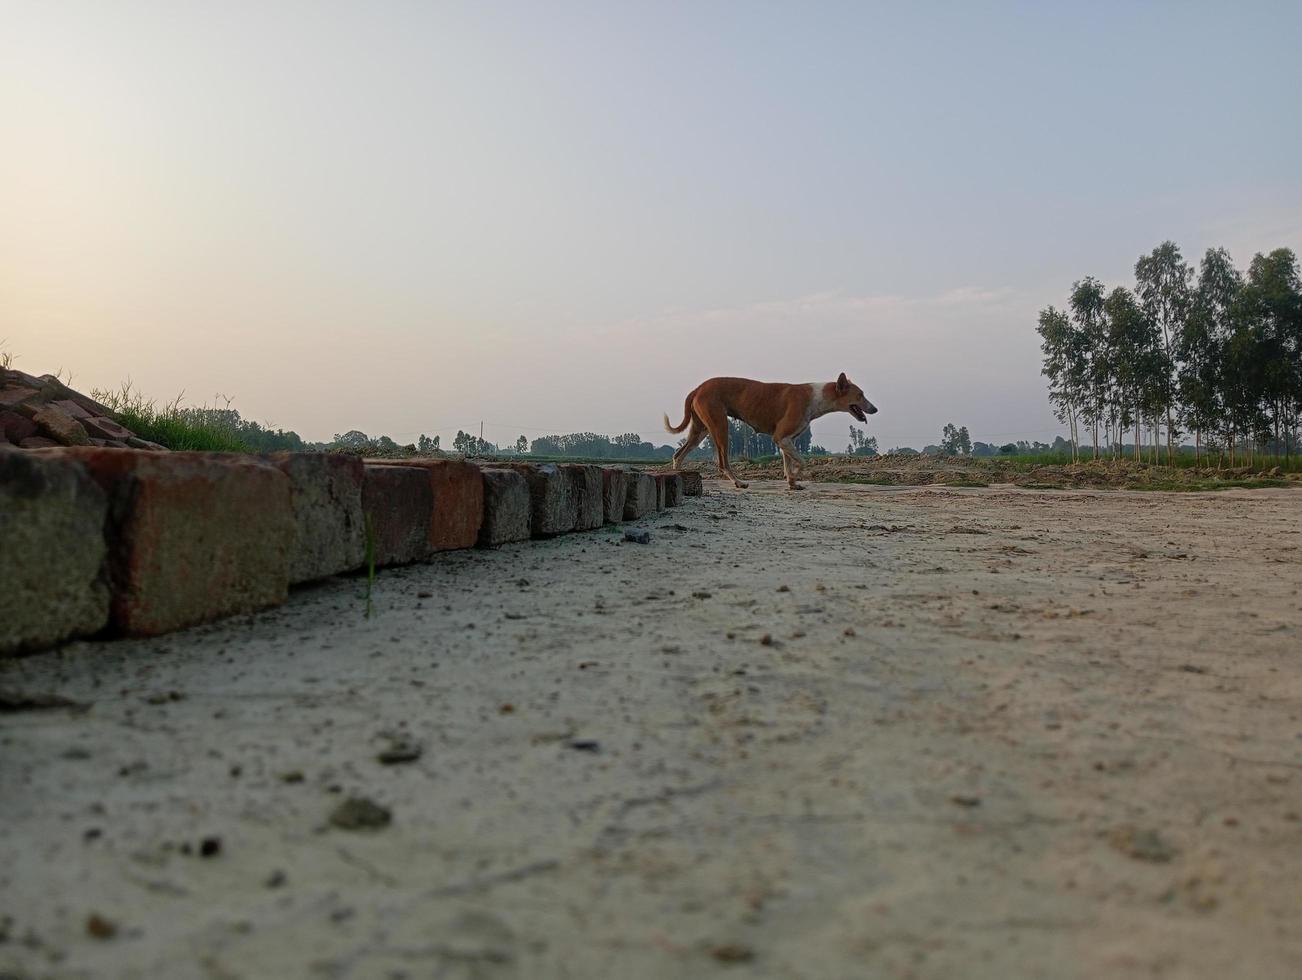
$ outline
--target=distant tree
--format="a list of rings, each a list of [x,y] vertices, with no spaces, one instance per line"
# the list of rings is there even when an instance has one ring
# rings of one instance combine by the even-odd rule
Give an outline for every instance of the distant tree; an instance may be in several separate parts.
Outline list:
[[[879,452],[876,437],[865,437],[865,432],[852,425],[849,428],[849,443],[846,449],[847,455],[870,456],[877,456]]]
[[[972,447],[970,436],[966,427],[955,427],[951,422],[943,427],[941,443],[939,449],[942,454],[947,455],[970,454]]]
[[[371,447],[372,441],[369,436],[359,430],[351,430],[343,434],[335,434],[334,439],[334,444],[346,448],[350,448],[363,449]]]
[[[420,453],[429,453],[439,450],[439,436],[431,438],[424,434],[421,434],[418,439],[417,448]]]
[[[1018,447],[1016,443],[1008,443],[999,447],[999,453],[1003,455],[1012,455],[1017,453]]]
[[[525,435],[521,434],[517,440],[515,446],[517,453],[523,454],[528,452],[529,448],[529,442]]]

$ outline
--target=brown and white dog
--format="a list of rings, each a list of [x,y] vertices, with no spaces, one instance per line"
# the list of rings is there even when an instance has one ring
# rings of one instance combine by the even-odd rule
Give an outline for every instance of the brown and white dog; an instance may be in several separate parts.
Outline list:
[[[719,469],[738,489],[748,486],[732,473],[728,464],[728,417],[741,420],[758,432],[770,435],[783,456],[784,474],[791,489],[802,489],[795,479],[802,464],[792,440],[807,429],[814,419],[833,412],[846,411],[862,423],[878,409],[866,399],[862,390],[841,373],[835,382],[803,384],[769,383],[740,378],[718,377],[707,380],[686,396],[684,421],[675,428],[665,414],[664,423],[669,433],[680,433],[690,425],[686,440],[673,456],[673,466],[677,470],[685,457],[709,435],[716,449]]]

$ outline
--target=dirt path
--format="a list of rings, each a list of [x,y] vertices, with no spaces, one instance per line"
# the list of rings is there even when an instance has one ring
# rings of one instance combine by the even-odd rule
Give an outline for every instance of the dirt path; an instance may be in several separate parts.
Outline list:
[[[741,495],[708,484],[708,496],[652,520],[648,547],[602,531],[380,574],[373,618],[362,618],[361,580],[329,582],[266,614],[151,641],[87,644],[0,665],[0,688],[63,695],[93,707],[0,713],[0,974],[36,977],[784,977],[1302,977],[1302,494],[1289,490],[1177,495],[819,486],[793,496],[768,483]],[[329,814],[348,796],[367,797],[392,811],[391,825],[366,832],[329,825]],[[384,765],[376,754],[405,742],[423,747],[419,759]]]

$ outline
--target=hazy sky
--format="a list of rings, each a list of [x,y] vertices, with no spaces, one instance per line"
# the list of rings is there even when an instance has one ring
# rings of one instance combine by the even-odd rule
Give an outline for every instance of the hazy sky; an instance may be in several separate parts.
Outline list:
[[[1169,237],[1192,255],[1225,244],[1242,267],[1257,250],[1302,243],[1302,3],[565,3],[0,2],[0,337],[31,373],[66,369],[81,389],[132,381],[150,395],[204,402],[223,392],[243,414],[319,440],[353,427],[403,440],[479,426],[495,441],[577,430],[635,432],[662,443],[661,412],[680,418],[684,393],[716,373],[795,381],[828,380],[844,369],[882,409],[868,424],[884,446],[935,442],[945,421],[968,425],[974,439],[1049,438],[1056,431],[1040,375],[1035,313],[1086,273],[1128,284],[1135,257]],[[815,441],[842,448],[851,419],[840,414],[815,425]]]

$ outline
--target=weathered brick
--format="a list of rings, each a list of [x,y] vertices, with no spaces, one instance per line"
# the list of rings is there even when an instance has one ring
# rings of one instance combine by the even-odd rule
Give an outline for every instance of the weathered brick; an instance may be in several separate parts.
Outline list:
[[[80,419],[80,423],[90,436],[106,439],[125,442],[128,438],[134,438],[133,433],[109,418],[96,418],[88,416]],[[76,406],[75,403],[69,401],[65,404]]]
[[[657,482],[653,475],[637,471],[631,471],[628,478],[627,493],[624,512],[624,520],[636,520],[657,509]]]
[[[513,469],[488,467],[481,470],[484,483],[484,518],[479,535],[479,546],[493,547],[506,543],[527,540],[531,535],[531,497],[528,481],[524,474]]]
[[[54,440],[41,436],[32,436],[20,440],[18,444],[22,449],[57,448],[61,445]]]
[[[555,464],[534,465],[530,464],[504,464],[525,476],[529,485],[531,500],[531,534],[536,537],[548,537],[573,531],[577,520],[577,505],[570,476]]]
[[[594,529],[604,525],[604,489],[601,468],[595,465],[565,464],[561,468],[568,473],[573,488],[576,516],[574,529],[578,531]]]
[[[370,523],[375,564],[381,566],[407,563],[427,559],[433,552],[429,542],[429,529],[434,509],[434,497],[430,479],[424,471],[404,466],[367,463],[364,468],[363,509]]]
[[[622,468],[608,467],[602,470],[603,482],[603,514],[605,523],[618,523],[623,521],[630,472]]]
[[[76,448],[45,450],[40,455],[55,459],[80,461],[109,497],[108,542],[111,597],[110,618],[113,627],[128,634],[155,635],[231,614],[256,610],[283,602],[287,595],[289,560],[294,530],[288,477],[273,466],[253,458],[201,453],[160,454],[126,449]]]
[[[462,460],[417,458],[400,459],[368,460],[368,463],[405,466],[424,472],[430,484],[433,500],[433,508],[428,529],[428,542],[432,552],[472,547],[476,544],[483,517],[483,482],[478,466]]]
[[[2,449],[0,459],[0,654],[40,648],[73,637],[98,632],[108,624],[110,595],[105,573],[107,497],[103,491],[75,461],[43,458],[38,454]]]
[[[76,402],[69,399],[61,399],[59,400],[52,400],[50,404],[58,408],[74,418],[80,420],[90,419],[92,415]]]
[[[703,482],[701,473],[698,471],[689,471],[681,471],[681,475],[683,482],[683,490],[684,496],[691,497],[698,497],[703,495]]]
[[[71,446],[89,446],[89,435],[81,423],[66,412],[52,405],[45,405],[33,413],[32,420],[51,438],[61,444]]]
[[[269,460],[289,477],[295,529],[294,543],[291,551],[289,575],[291,584],[322,578],[361,567],[365,559],[365,532],[362,506],[363,464],[358,457],[328,453],[276,453]]]
[[[656,489],[656,510],[664,510],[666,506],[666,495],[665,474],[653,474],[652,477],[655,483]]]
[[[11,385],[0,389],[0,407],[13,407],[37,399],[40,392],[32,388],[22,385]]]
[[[9,442],[16,444],[27,438],[36,436],[39,430],[35,422],[23,415],[12,411],[0,411],[0,430]]]
[[[658,474],[656,479],[661,486],[662,494],[662,508],[681,506],[684,495],[683,490],[683,482],[681,474],[677,472]]]

